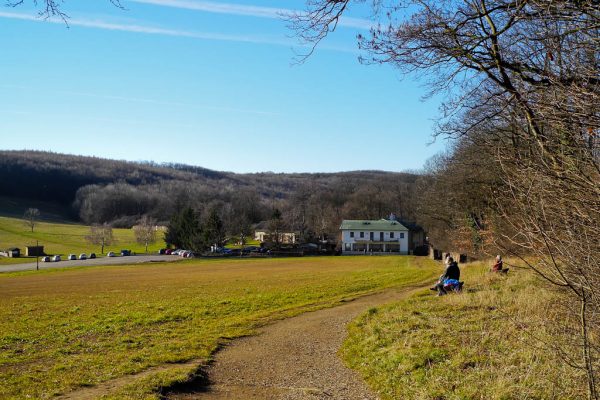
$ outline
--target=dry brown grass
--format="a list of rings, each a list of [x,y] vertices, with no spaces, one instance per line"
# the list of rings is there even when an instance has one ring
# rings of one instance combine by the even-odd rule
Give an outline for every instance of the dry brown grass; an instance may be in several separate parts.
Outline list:
[[[343,356],[348,364],[361,372],[383,399],[478,399],[485,400],[516,399],[576,399],[585,397],[585,379],[581,373],[569,367],[554,350],[552,342],[568,340],[560,329],[564,318],[559,293],[544,285],[536,276],[525,270],[513,270],[505,277],[487,272],[489,266],[473,264],[463,268],[463,278],[466,282],[466,290],[463,294],[437,297],[429,291],[391,306],[374,309],[353,323],[350,329],[350,336],[343,348]]]

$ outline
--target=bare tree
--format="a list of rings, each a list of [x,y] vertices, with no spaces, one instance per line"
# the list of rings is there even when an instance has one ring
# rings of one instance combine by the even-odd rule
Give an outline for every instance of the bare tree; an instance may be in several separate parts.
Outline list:
[[[116,242],[113,237],[113,231],[111,226],[106,223],[100,225],[94,225],[90,226],[90,232],[88,236],[86,236],[86,240],[92,244],[99,245],[101,246],[101,254],[105,253],[104,252],[104,247],[112,245]]]
[[[361,59],[364,63],[389,63],[404,73],[427,77],[433,92],[445,92],[447,97],[437,133],[455,137],[471,137],[483,134],[501,170],[498,175],[507,191],[496,197],[499,212],[506,224],[498,232],[497,243],[528,262],[530,254],[538,257],[529,265],[549,282],[564,290],[567,305],[577,317],[577,341],[570,350],[577,350],[580,356],[565,357],[572,366],[586,370],[588,381],[588,398],[598,400],[598,316],[600,312],[599,230],[600,222],[600,3],[592,0],[463,0],[459,1],[419,0],[371,0],[375,14],[387,21],[371,30],[370,35],[358,36],[359,46],[369,55]],[[354,1],[307,0],[307,12],[293,16],[293,25],[301,39],[316,45],[326,37]]]
[[[145,252],[148,253],[148,245],[156,242],[156,234],[157,228],[155,220],[147,216],[143,216],[133,228],[136,242],[145,246]]]
[[[23,217],[27,225],[31,230],[32,233],[40,215],[40,213],[39,209],[35,208],[28,208],[25,212]]]
[[[38,11],[40,16],[46,18],[54,17],[58,17],[67,23],[68,15],[62,11],[63,4],[63,0],[32,0],[31,4],[32,2]],[[9,7],[17,7],[27,3],[25,0],[5,0],[5,5]],[[124,8],[119,0],[107,0],[115,6],[122,9]]]

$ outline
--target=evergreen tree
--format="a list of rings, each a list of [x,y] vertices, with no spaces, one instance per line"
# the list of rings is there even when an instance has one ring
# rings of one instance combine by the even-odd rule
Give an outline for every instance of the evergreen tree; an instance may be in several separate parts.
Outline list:
[[[216,208],[213,208],[210,213],[205,223],[203,235],[205,244],[208,245],[215,245],[220,247],[224,244],[225,240],[225,231],[223,223]]]
[[[281,243],[284,222],[283,220],[281,211],[279,209],[275,208],[272,215],[271,219],[269,222],[269,232],[271,237],[271,241],[275,243],[276,248],[279,248]]]
[[[192,208],[188,207],[175,214],[170,221],[165,234],[165,242],[169,245],[179,248],[183,248],[199,252],[204,250],[204,244],[202,238],[202,228],[197,214]]]

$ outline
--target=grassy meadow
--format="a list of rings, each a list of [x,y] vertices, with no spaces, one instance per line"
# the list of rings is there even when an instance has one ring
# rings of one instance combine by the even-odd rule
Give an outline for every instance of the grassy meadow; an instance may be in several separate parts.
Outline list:
[[[221,260],[192,260],[168,264],[83,268],[0,275],[0,398],[47,398],[161,366],[156,372],[132,378],[105,397],[112,398],[156,398],[155,387],[186,379],[194,366],[179,364],[189,359],[207,360],[223,340],[249,334],[266,322],[311,310],[338,304],[341,300],[392,286],[412,285],[439,275],[440,266],[427,258],[383,256],[379,257],[324,257],[283,259]]]
[[[23,253],[25,245],[35,245],[38,240],[47,254],[59,254],[64,256],[71,253],[76,254],[94,252],[100,254],[101,246],[93,245],[85,240],[90,230],[89,226],[63,222],[48,222],[44,221],[38,222],[33,233],[21,218],[0,217],[0,249],[15,247],[21,248]],[[142,254],[145,250],[144,246],[136,243],[133,229],[118,229],[114,228],[112,233],[116,243],[110,246],[105,246],[104,254],[110,251],[118,252],[122,249],[130,249],[135,252]],[[10,263],[31,262],[31,259],[22,257],[15,259],[0,257],[0,265]],[[157,236],[158,241],[148,247],[148,252],[154,252],[165,246],[160,233]]]
[[[560,321],[565,319],[557,307],[557,294],[527,270],[511,270],[506,277],[489,273],[487,264],[469,264],[462,269],[466,289],[463,293],[439,297],[427,290],[395,304],[371,309],[351,324],[348,337],[340,353],[349,367],[358,370],[382,399],[434,399],[438,400],[479,399],[483,400],[534,399],[569,399],[586,398],[584,377],[580,376],[559,357],[548,343],[564,340],[560,332]],[[547,321],[557,321],[550,326]]]

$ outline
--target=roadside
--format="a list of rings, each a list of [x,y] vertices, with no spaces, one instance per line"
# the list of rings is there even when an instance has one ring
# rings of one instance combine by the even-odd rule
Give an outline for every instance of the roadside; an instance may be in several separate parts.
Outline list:
[[[57,262],[39,262],[39,269],[65,268],[87,266],[117,265],[130,264],[135,264],[151,262],[164,262],[180,260],[183,259],[178,256],[149,254],[147,255],[138,255],[122,257],[123,256],[111,257],[103,257],[94,259],[80,260],[65,260]],[[30,263],[14,264],[0,265],[0,273],[36,270],[36,262],[28,262]]]

